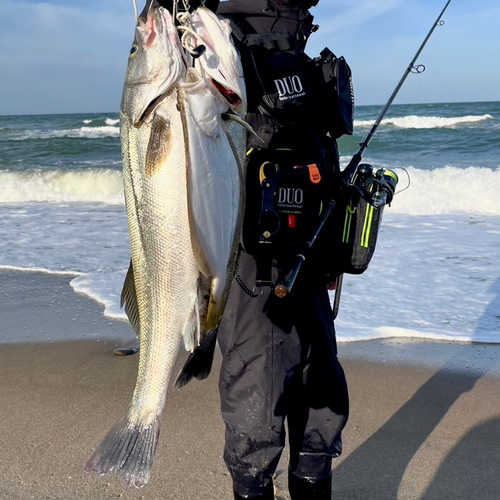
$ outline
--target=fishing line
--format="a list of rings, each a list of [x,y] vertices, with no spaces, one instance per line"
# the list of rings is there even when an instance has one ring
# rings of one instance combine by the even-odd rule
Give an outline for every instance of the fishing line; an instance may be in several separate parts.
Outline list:
[[[196,33],[192,27],[188,25],[191,19],[191,14],[188,12],[179,12],[177,15],[177,19],[181,25],[177,27],[178,31],[182,32],[181,39],[181,43],[184,49],[188,51],[193,58],[197,58],[205,52],[206,48],[202,37]],[[199,46],[191,43],[190,45],[188,42],[188,35],[190,35],[196,40],[200,42]],[[190,47],[194,46],[194,48]]]
[[[417,75],[424,74],[428,66],[431,66],[431,61],[434,55],[436,46],[441,33],[438,30],[435,37],[429,44],[428,49],[422,63],[416,65],[411,69],[411,73]],[[402,140],[397,143],[399,144],[398,153],[400,154],[405,151],[411,136],[415,132],[410,128],[406,128],[402,134]],[[418,103],[418,97],[422,95],[423,82],[424,83],[426,79],[416,79],[414,86],[414,96]],[[404,170],[408,178],[408,184],[406,187],[395,192],[394,196],[399,193],[406,190],[410,187],[410,176],[408,171],[402,167],[398,167],[393,170],[400,168]],[[436,25],[438,27],[445,25],[445,21],[441,19]],[[425,114],[421,116],[428,116]]]
[[[395,167],[392,169],[396,171],[401,170],[403,170],[407,176],[408,182],[407,186],[394,192],[394,197],[395,195],[407,190],[410,187],[411,183],[411,178],[409,173],[407,169],[403,167]]]
[[[136,21],[138,18],[138,10],[136,0],[133,0],[133,4],[135,17]]]

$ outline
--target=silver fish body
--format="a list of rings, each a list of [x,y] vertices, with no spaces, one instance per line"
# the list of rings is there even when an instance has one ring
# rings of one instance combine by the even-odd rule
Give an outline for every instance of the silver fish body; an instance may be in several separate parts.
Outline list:
[[[185,72],[175,27],[168,11],[162,8],[155,8],[148,12],[147,19],[138,21],[123,94],[121,116],[121,131],[124,187],[130,236],[133,276],[133,284],[140,336],[140,354],[138,376],[133,396],[127,411],[112,429],[87,463],[86,470],[102,474],[117,471],[128,484],[139,487],[147,483],[149,479],[159,431],[159,420],[164,404],[168,385],[184,332],[192,330],[198,313],[198,292],[199,270],[193,253],[189,224],[187,184],[187,163],[182,120],[177,108],[178,103],[176,85],[183,79]]]
[[[227,104],[222,101],[195,69],[189,68],[186,82],[179,85],[179,104],[184,123],[189,159],[189,186],[191,229],[200,267],[204,274],[212,277],[211,303],[209,308],[207,329],[215,328],[221,315],[225,303],[223,296],[225,287],[228,264],[231,260],[233,243],[239,217],[239,203],[242,191],[238,164],[224,129],[221,114],[227,110]]]
[[[129,220],[133,274],[137,301],[140,335],[140,354],[138,375],[133,396],[126,414],[113,428],[89,461],[87,470],[103,474],[116,470],[128,484],[139,487],[149,481],[158,435],[159,421],[164,405],[168,386],[184,333],[190,331],[198,313],[198,291],[199,269],[193,252],[189,224],[186,160],[181,117],[177,111],[177,92],[174,88],[151,115],[151,121],[137,129],[122,115],[122,134],[124,157],[124,182],[127,212]]]

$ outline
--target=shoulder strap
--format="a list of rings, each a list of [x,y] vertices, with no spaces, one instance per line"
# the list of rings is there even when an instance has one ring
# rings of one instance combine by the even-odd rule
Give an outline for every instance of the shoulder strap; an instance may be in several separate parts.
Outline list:
[[[233,34],[240,43],[248,47],[259,46],[271,50],[284,51],[293,49],[295,45],[291,36],[285,31],[274,31],[263,33],[258,33],[246,20],[243,16],[232,16],[227,18],[230,22]]]
[[[234,0],[220,4],[218,15],[229,20],[235,37],[242,44],[249,47],[260,46],[273,50],[283,51],[292,49],[298,52],[303,52],[307,41],[311,33],[317,30],[318,26],[313,25],[313,17],[305,6],[291,2],[273,2],[269,0],[255,0],[251,2],[247,0]]]

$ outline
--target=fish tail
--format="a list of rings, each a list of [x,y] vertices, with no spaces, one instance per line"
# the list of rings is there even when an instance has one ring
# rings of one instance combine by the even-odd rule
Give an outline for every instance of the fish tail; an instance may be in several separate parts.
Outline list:
[[[193,377],[203,381],[209,374],[212,366],[217,336],[217,329],[212,329],[206,333],[200,344],[189,357],[175,380],[174,387],[179,389],[186,385]]]
[[[127,485],[140,488],[147,484],[150,478],[154,455],[159,435],[159,416],[155,417],[152,422],[145,424],[130,421],[126,413],[114,426],[87,462],[85,471],[101,475],[116,472]]]

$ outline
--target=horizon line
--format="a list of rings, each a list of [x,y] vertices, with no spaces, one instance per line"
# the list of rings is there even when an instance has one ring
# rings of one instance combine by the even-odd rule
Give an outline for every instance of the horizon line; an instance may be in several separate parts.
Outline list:
[[[118,114],[121,110],[111,111],[91,111],[71,112],[49,113],[50,112],[38,113],[0,113],[0,117],[17,116],[44,116],[67,115],[80,115],[103,114]],[[462,104],[485,103],[500,103],[500,100],[480,100],[478,101],[442,101],[430,102],[408,103],[392,103],[390,107],[401,106],[413,106],[435,104],[439,105],[450,104]],[[376,104],[355,104],[355,107],[362,107],[383,106],[387,103],[380,103]]]

